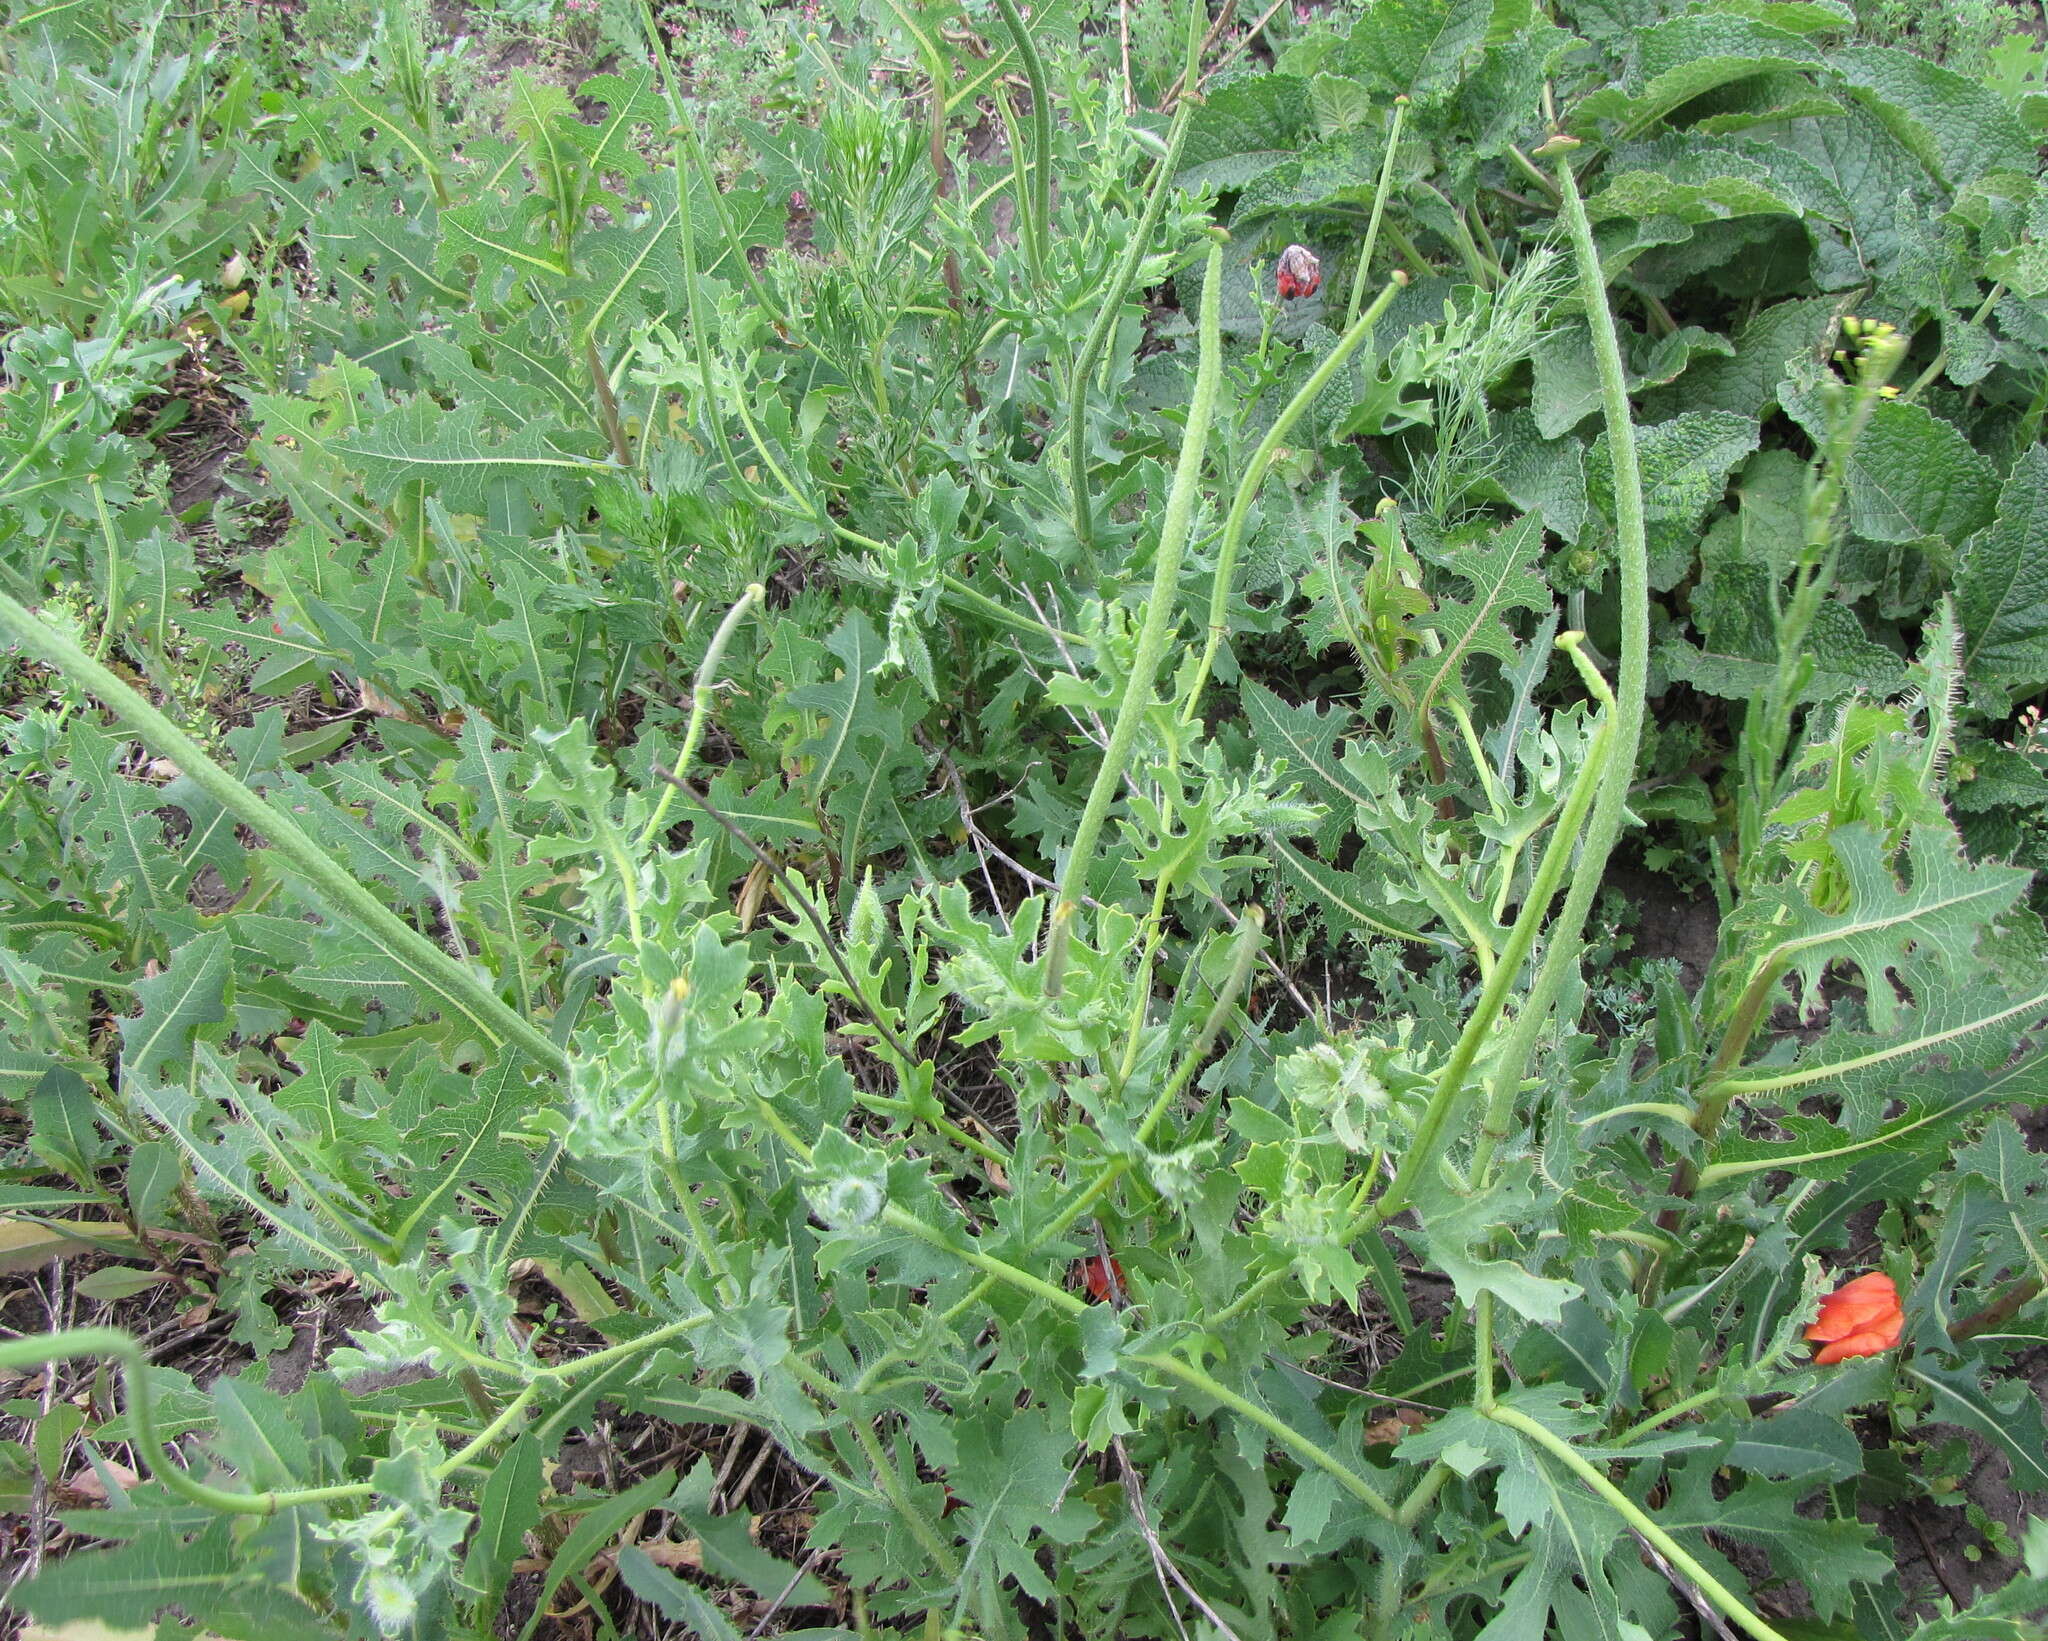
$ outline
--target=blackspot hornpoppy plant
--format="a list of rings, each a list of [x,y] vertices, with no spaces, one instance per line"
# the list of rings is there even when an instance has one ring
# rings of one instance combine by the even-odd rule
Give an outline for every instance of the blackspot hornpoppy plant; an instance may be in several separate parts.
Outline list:
[[[1312,295],[1320,288],[1322,274],[1319,260],[1313,252],[1298,244],[1291,244],[1281,253],[1276,270],[1276,284],[1279,297],[1285,301]]]
[[[1851,1357],[1873,1355],[1897,1347],[1902,1333],[1904,1316],[1898,1291],[1892,1279],[1883,1272],[1871,1272],[1852,1280],[1822,1299],[1817,1320],[1805,1330],[1805,1338],[1823,1347],[1815,1354],[1814,1365],[1828,1365]]]

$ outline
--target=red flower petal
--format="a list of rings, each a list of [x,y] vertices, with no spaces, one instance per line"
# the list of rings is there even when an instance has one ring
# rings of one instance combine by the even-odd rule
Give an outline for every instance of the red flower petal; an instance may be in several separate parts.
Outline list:
[[[1096,1302],[1108,1302],[1124,1292],[1124,1274],[1120,1263],[1112,1256],[1090,1255],[1079,1261],[1079,1273],[1090,1299]]]
[[[1815,1357],[1815,1365],[1828,1365],[1850,1357],[1872,1355],[1895,1347],[1902,1337],[1904,1317],[1899,1295],[1891,1278],[1883,1272],[1870,1272],[1847,1283],[1821,1300],[1818,1319],[1804,1330],[1806,1340],[1824,1345]]]

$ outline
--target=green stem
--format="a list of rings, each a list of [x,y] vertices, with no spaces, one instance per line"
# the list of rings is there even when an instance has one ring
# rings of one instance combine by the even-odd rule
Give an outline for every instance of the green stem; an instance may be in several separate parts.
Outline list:
[[[677,128],[694,170],[709,199],[728,256],[734,262],[761,312],[790,340],[800,346],[798,322],[769,295],[738,234],[697,129],[671,79],[668,57],[657,41],[653,52],[662,72],[663,87]],[[685,234],[692,230],[687,218],[688,197],[678,184],[686,215],[679,228]]]
[[[1649,599],[1648,556],[1640,468],[1620,349],[1597,249],[1568,158],[1577,141],[1560,137],[1550,144],[1564,219],[1573,245],[1582,304],[1591,330],[1609,445],[1621,587],[1621,651],[1618,684],[1604,734],[1612,733],[1602,764],[1605,771],[1563,905],[1547,932],[1547,951],[1493,1089],[1492,1108],[1511,1100],[1537,1033],[1580,952],[1580,936],[1626,816],[1627,797],[1640,746],[1648,675]],[[1497,1109],[1489,1111],[1488,1131],[1504,1126]],[[1482,1141],[1489,1162],[1495,1141]]]
[[[1484,1415],[1514,1430],[1558,1460],[1616,1512],[1675,1568],[1684,1574],[1719,1612],[1759,1641],[1786,1641],[1785,1637],[1744,1604],[1670,1534],[1569,1443],[1532,1418],[1512,1408],[1495,1406]]]
[[[1473,1178],[1484,1185],[1498,1146],[1505,1141],[1524,1070],[1535,1050],[1537,1039],[1579,955],[1575,926],[1567,940],[1558,939],[1559,926],[1552,927],[1543,958],[1491,1077],[1486,1113],[1474,1158]],[[1606,710],[1589,748],[1586,767],[1595,781],[1604,781],[1609,769],[1616,701],[1602,677],[1582,653],[1583,634],[1567,633],[1557,639]],[[1556,826],[1578,832],[1581,819],[1560,815]]]
[[[1737,1090],[1728,1076],[1740,1062],[1751,1039],[1771,1007],[1789,965],[1777,957],[1775,949],[1754,970],[1725,1029],[1718,1050],[1702,1079],[1703,1093],[1691,1120],[1694,1129],[1709,1146]],[[1679,1178],[1681,1196],[1697,1183],[1697,1168],[1689,1161],[1681,1167]]]
[[[1355,324],[1358,319],[1386,204],[1390,194],[1396,157],[1409,103],[1407,96],[1396,96],[1385,154],[1366,231],[1360,248],[1347,310],[1347,326]]]
[[[1050,95],[1043,65],[1029,28],[1011,0],[996,0],[997,7],[1018,51],[1031,96],[1032,154],[1031,192],[1024,214],[1025,241],[1035,283],[1043,291],[1046,279],[1046,248],[1051,215],[1050,194],[1052,152]]]
[[[1044,1300],[1072,1316],[1086,1312],[1086,1302],[1025,1270],[955,1240],[894,1204],[886,1204],[879,1215],[885,1223],[958,1258],[973,1267]],[[812,1150],[767,1100],[755,1096],[754,1107],[765,1123],[806,1168],[810,1165]]]
[[[1125,1359],[1152,1368],[1178,1380],[1253,1422],[1283,1447],[1335,1479],[1339,1485],[1381,1519],[1393,1523],[1398,1515],[1382,1494],[1353,1469],[1270,1412],[1229,1389],[1205,1371],[1165,1352],[1131,1352]]]
[[[285,812],[277,808],[221,767],[192,737],[64,633],[5,594],[0,594],[0,630],[103,702],[216,803],[261,836],[317,892],[377,943],[409,980],[463,1017],[493,1045],[512,1044],[549,1070],[566,1075],[570,1062],[566,1052],[505,1002],[471,967],[459,962],[381,903]]]
[[[1197,100],[1185,97],[1177,108],[1166,139],[1166,155],[1157,161],[1144,208],[1068,377],[1069,403],[1067,450],[1070,502],[1075,533],[1084,550],[1093,544],[1092,501],[1087,480],[1087,392],[1098,358],[1106,347],[1163,213]],[[1187,43],[1187,77],[1198,65],[1204,7],[1197,3],[1190,8]]]
[[[1911,402],[1945,370],[1950,358],[1950,349],[1943,344],[1933,360],[1900,396],[1902,402]],[[2006,291],[2005,283],[1995,282],[1990,292],[1969,320],[1973,326],[1982,326]]]
[[[959,1579],[962,1569],[954,1549],[941,1538],[923,1510],[905,1492],[893,1466],[866,1418],[856,1415],[845,1420],[874,1473],[877,1486],[949,1581]]]
[[[1073,647],[1087,647],[1090,641],[1084,637],[1018,614],[949,572],[940,577],[943,594],[1016,631],[1040,637],[1049,637]],[[872,543],[875,550],[887,551],[880,543]],[[841,535],[852,534],[841,529]]]
[[[1222,244],[1211,246],[1205,271],[1199,359],[1193,397],[1162,525],[1149,598],[1121,704],[1061,876],[1049,937],[1045,969],[1046,996],[1059,994],[1071,921],[1088,888],[1095,849],[1111,803],[1122,782],[1178,614],[1179,579],[1221,378],[1221,318]]]
[[[124,1331],[108,1328],[72,1329],[0,1344],[0,1368],[34,1367],[82,1356],[114,1359],[120,1365],[128,1413],[137,1444],[149,1463],[152,1477],[188,1503],[223,1513],[268,1516],[287,1508],[371,1497],[375,1491],[369,1482],[256,1494],[231,1492],[197,1481],[173,1459],[155,1423],[148,1364],[138,1342]]]
[[[1538,187],[1554,206],[1561,201],[1556,185],[1549,176],[1515,145],[1510,144],[1506,152],[1518,169]]]
[[[698,667],[693,687],[692,708],[683,743],[673,766],[676,776],[687,779],[710,715],[717,672],[727,646],[743,618],[766,597],[765,588],[757,582],[749,585],[715,630]],[[677,788],[673,782],[665,782],[659,798],[637,841],[637,852],[643,855],[660,831]]]
[[[1397,1521],[1400,1526],[1412,1530],[1425,1514],[1453,1472],[1440,1460],[1432,1464],[1402,1502],[1397,1511]]]
[[[1494,1341],[1492,1292],[1483,1289],[1476,1297],[1473,1307],[1474,1332],[1473,1349],[1475,1369],[1474,1408],[1482,1413],[1490,1412],[1496,1405],[1494,1378]]]
[[[1376,1489],[1342,1461],[1268,1411],[1232,1391],[1202,1369],[1163,1352],[1131,1354],[1125,1359],[1149,1366],[1176,1379],[1247,1418],[1298,1457],[1331,1475],[1343,1488],[1381,1518],[1391,1522],[1397,1518],[1394,1509]],[[967,1246],[894,1204],[885,1204],[879,1216],[882,1222],[948,1253],[1004,1283],[1049,1303],[1071,1318],[1086,1314],[1089,1303],[1014,1265]],[[756,1098],[753,1105],[780,1140],[808,1167],[811,1151],[767,1100]]]
[[[1807,1065],[1783,1074],[1721,1079],[1717,1086],[1732,1094],[1746,1096],[1781,1092],[1790,1088],[1823,1081],[1835,1081],[1869,1067],[1911,1055],[1919,1055],[1939,1045],[1985,1030],[2011,1019],[2048,1008],[2048,993],[2042,993],[1999,1011],[1944,1030],[1928,1033],[1903,1044],[1894,1042],[1883,1049],[1839,1061]],[[1614,1115],[1612,1109],[1602,1115]]]
[[[1482,251],[1459,207],[1431,184],[1423,183],[1421,189],[1436,198],[1443,210],[1449,225],[1446,235],[1464,263],[1469,280],[1482,291],[1490,291],[1498,279],[1505,275]]]
[[[1369,335],[1395,295],[1407,282],[1406,273],[1397,270],[1375,300],[1324,358],[1281,413],[1258,446],[1233,498],[1212,582],[1207,635],[1201,659],[1181,713],[1183,723],[1194,723],[1203,691],[1226,631],[1235,565],[1242,543],[1247,515],[1281,445],[1301,417]]]
[[[1133,1000],[1125,1048],[1115,1074],[1114,1087],[1119,1090],[1130,1081],[1140,1053],[1152,998],[1153,965],[1161,938],[1167,897],[1171,887],[1173,874],[1167,871],[1156,881],[1151,905],[1144,924],[1144,936],[1137,970],[1131,985]]]
[[[575,1378],[593,1369],[633,1356],[704,1326],[713,1321],[714,1313],[707,1311],[661,1326],[622,1343],[569,1361],[545,1367],[529,1367],[524,1370],[529,1379],[539,1381],[562,1381]]]
[[[1716,1386],[1695,1394],[1645,1417],[1632,1425],[1616,1439],[1618,1445],[1625,1447],[1658,1428],[1701,1408],[1709,1406],[1731,1395],[1724,1387]]]
[[[1742,781],[1737,820],[1739,856],[1752,869],[1762,858],[1763,826],[1776,798],[1797,695],[1810,663],[1806,641],[1817,612],[1832,588],[1839,539],[1838,516],[1847,485],[1848,462],[1907,346],[1903,337],[1887,324],[1850,332],[1860,338],[1847,409],[1830,412],[1830,426],[1805,503],[1805,533],[1790,605],[1777,617],[1777,664],[1766,695],[1747,708],[1741,740]],[[1845,318],[1845,331],[1856,324]]]
[[[435,1475],[443,1480],[469,1465],[495,1445],[509,1432],[538,1394],[538,1384],[531,1384],[515,1396],[491,1422],[460,1450],[435,1467]]]
[[[121,609],[120,554],[118,537],[113,527],[100,474],[92,473],[89,478],[94,507],[106,554],[106,563],[104,624],[93,651],[94,658],[99,659],[106,654],[115,636]],[[162,651],[158,650],[151,659],[160,659]]]
[[[1263,945],[1265,919],[1261,908],[1251,907],[1240,921],[1236,932],[1239,943],[1223,986],[1172,1076],[1134,1133],[1135,1145],[1146,1145],[1156,1126],[1207,1059],[1244,990]],[[1134,1166],[1134,1158],[1127,1154],[1110,1159],[1094,1178],[1025,1243],[1029,1252],[1061,1236],[1082,1217]],[[941,1321],[949,1326],[985,1299],[995,1278],[985,1279],[943,1314]]]
[[[1159,1123],[1205,1061],[1244,992],[1264,943],[1265,918],[1262,907],[1249,906],[1234,933],[1235,942],[1230,968],[1212,1006],[1176,1068],[1135,1132],[1134,1139],[1138,1145],[1146,1144]]]
[[[626,435],[617,397],[593,337],[586,335],[583,341],[584,362],[592,387],[599,420],[615,459],[621,468],[631,469],[633,465],[631,449]]]
[[[1609,776],[1611,721],[1603,721],[1552,831],[1528,893],[1494,969],[1460,1035],[1394,1177],[1372,1210],[1372,1221],[1382,1221],[1402,1211],[1412,1199],[1416,1183],[1433,1166],[1447,1134],[1450,1119],[1462,1096],[1466,1075],[1490,1037],[1572,859],[1586,813],[1607,793],[1626,786]],[[1519,1069],[1503,1085],[1510,1100],[1521,1079]],[[1576,955],[1575,928],[1564,937]],[[1586,865],[1582,854],[1578,870],[1583,873]]]

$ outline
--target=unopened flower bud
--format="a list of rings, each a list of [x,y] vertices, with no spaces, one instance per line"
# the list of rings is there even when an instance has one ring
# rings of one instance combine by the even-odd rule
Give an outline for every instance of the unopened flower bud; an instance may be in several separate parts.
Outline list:
[[[1320,288],[1322,274],[1319,260],[1313,252],[1298,244],[1291,244],[1281,253],[1276,270],[1276,282],[1279,298],[1289,300],[1312,295]]]

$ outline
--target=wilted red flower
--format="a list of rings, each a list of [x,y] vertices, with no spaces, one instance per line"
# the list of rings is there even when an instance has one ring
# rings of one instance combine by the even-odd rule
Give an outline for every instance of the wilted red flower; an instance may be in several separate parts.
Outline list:
[[[1883,1272],[1874,1272],[1855,1278],[1821,1300],[1818,1319],[1804,1331],[1806,1340],[1823,1345],[1814,1358],[1815,1365],[1827,1365],[1852,1357],[1874,1355],[1898,1346],[1905,1321],[1900,1298],[1893,1280]]]
[[[1117,1298],[1125,1292],[1124,1271],[1114,1256],[1090,1255],[1079,1261],[1077,1268],[1083,1285],[1090,1299],[1096,1302],[1107,1302]]]
[[[1298,244],[1291,244],[1281,253],[1276,270],[1276,283],[1280,299],[1287,300],[1313,295],[1320,287],[1322,274],[1319,260],[1313,252]]]

